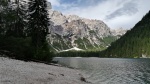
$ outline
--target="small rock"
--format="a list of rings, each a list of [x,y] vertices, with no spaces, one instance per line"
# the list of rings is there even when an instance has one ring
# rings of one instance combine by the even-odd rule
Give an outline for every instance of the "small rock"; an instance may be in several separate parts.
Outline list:
[[[80,80],[86,82],[86,79],[83,77],[81,77]]]
[[[62,76],[64,76],[64,74],[59,74]]]

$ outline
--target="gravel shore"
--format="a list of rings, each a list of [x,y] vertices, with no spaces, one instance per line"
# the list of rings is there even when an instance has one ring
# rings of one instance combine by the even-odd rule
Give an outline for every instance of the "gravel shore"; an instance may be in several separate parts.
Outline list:
[[[80,73],[80,71],[63,67],[56,66],[43,64],[43,63],[30,62],[26,62],[18,60],[2,57],[0,57],[0,84],[89,84],[89,83],[82,81],[82,77]]]

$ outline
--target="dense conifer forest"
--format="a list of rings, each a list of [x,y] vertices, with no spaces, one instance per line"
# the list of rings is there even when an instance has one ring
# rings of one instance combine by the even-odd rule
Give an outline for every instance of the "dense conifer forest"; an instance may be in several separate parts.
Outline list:
[[[51,61],[53,54],[50,52],[48,42],[47,44],[46,37],[48,33],[49,19],[48,17],[46,0],[30,0],[27,2],[23,0],[15,0],[14,2],[9,0],[0,0],[0,55],[5,55],[13,58],[25,60],[36,60],[47,61]]]
[[[136,24],[133,28],[126,33],[126,34],[116,41],[110,44],[112,45],[105,50],[100,53],[100,58],[101,56],[108,57],[120,57],[135,58],[146,57],[144,56],[149,57],[150,57],[150,10],[143,18],[143,19]]]

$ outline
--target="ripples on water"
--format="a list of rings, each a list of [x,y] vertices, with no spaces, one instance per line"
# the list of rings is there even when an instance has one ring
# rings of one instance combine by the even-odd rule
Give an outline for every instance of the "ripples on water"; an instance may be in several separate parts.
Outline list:
[[[70,67],[72,67],[80,69],[84,73],[87,80],[93,83],[94,84],[150,84],[150,59],[127,59],[103,58],[56,58],[53,60],[58,60],[60,64]]]

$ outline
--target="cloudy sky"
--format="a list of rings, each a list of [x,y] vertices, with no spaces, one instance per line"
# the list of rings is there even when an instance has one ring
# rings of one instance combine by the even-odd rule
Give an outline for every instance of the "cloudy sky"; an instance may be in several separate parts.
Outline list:
[[[121,28],[129,29],[133,27],[137,22],[141,20],[141,19],[150,9],[150,0],[47,0],[50,1],[54,10],[57,10],[63,13],[64,14],[71,15],[71,14],[80,16],[81,17],[92,19],[96,19],[104,21],[109,27],[113,29],[123,27]]]

